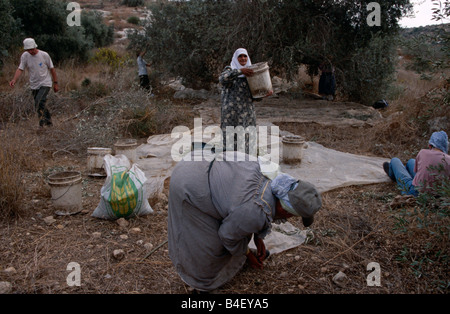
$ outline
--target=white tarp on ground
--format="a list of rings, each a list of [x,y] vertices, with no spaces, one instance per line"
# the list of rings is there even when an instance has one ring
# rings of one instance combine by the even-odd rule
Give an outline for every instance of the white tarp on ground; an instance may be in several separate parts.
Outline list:
[[[386,158],[364,156],[341,152],[327,148],[314,142],[307,142],[307,148],[303,150],[303,156],[301,164],[295,165],[280,164],[281,171],[289,174],[296,178],[310,182],[315,185],[320,192],[326,192],[337,188],[354,185],[359,185],[386,182],[390,180],[384,172],[382,165],[384,161],[390,161]],[[172,149],[172,145],[179,141],[179,138],[172,139],[170,134],[150,136],[145,144],[140,145],[137,150],[138,159],[137,163],[144,172],[148,180],[146,188],[149,197],[156,196],[163,191],[164,184],[164,180],[170,177],[173,169],[177,162],[173,160],[171,153]],[[282,146],[281,144],[280,154],[282,157]]]
[[[336,151],[313,142],[307,142],[307,148],[303,150],[302,162],[297,165],[280,164],[281,171],[289,174],[296,178],[310,182],[315,185],[321,193],[346,186],[389,182],[389,179],[384,172],[382,164],[389,159],[384,158],[363,156]],[[156,197],[163,192],[165,180],[170,177],[173,169],[177,162],[173,160],[171,153],[173,144],[177,142],[180,138],[172,138],[170,134],[150,136],[146,143],[138,147],[137,152],[139,168],[144,171],[147,178],[146,189],[149,197]],[[273,254],[301,245],[306,240],[306,231],[298,229],[289,223],[274,226],[273,231],[266,237],[265,242],[267,248]],[[279,151],[282,157],[282,144]]]

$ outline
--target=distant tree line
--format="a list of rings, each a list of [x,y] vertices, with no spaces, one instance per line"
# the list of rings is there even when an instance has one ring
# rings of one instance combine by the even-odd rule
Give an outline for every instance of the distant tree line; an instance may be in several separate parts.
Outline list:
[[[82,10],[81,15],[81,26],[74,26],[70,27],[67,23],[67,16],[71,13],[67,9],[67,2],[52,0],[0,0],[0,61],[13,50],[21,47],[23,39],[27,37],[33,37],[36,41],[40,49],[44,50],[50,53],[54,62],[59,62],[66,59],[73,58],[77,59],[81,61],[86,61],[92,48],[96,47],[100,47],[111,44],[113,40],[114,31],[113,26],[108,26],[103,23],[101,15],[95,11],[88,11]]]
[[[403,54],[411,60],[409,68],[421,74],[423,79],[429,79],[433,78],[427,74],[431,73],[441,73],[441,76],[445,76],[445,69],[450,68],[450,0],[433,0],[432,20],[441,21],[441,24],[424,26],[402,30],[399,45]]]
[[[156,65],[173,74],[182,76],[186,84],[199,87],[217,79],[217,75],[230,60],[235,48],[246,47],[253,62],[269,61],[272,74],[294,75],[301,64],[307,65],[309,73],[314,76],[318,71],[318,65],[325,60],[331,61],[335,67],[340,89],[349,99],[369,103],[383,96],[392,78],[395,68],[395,37],[399,29],[398,21],[411,7],[410,0],[380,0],[376,1],[380,6],[380,26],[369,26],[367,22],[368,15],[373,12],[366,7],[370,1],[358,0],[354,1],[330,0],[259,0],[255,1],[241,0],[197,0],[179,1],[159,1],[150,6],[151,18],[145,26],[145,32],[136,32],[132,34],[131,49],[147,47],[147,56]]]

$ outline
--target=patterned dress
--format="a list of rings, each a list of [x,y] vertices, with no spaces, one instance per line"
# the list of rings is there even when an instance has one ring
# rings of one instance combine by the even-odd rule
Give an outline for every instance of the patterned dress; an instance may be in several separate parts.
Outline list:
[[[240,70],[231,68],[230,66],[226,66],[219,78],[219,80],[222,85],[221,101],[222,105],[221,110],[221,128],[223,132],[224,140],[224,150],[226,147],[226,127],[231,126],[236,127],[241,126],[245,129],[250,126],[256,127],[256,117],[253,100],[247,80]],[[246,133],[246,141],[245,146],[247,152],[249,145],[249,137]],[[235,144],[235,151],[236,149],[236,142]]]

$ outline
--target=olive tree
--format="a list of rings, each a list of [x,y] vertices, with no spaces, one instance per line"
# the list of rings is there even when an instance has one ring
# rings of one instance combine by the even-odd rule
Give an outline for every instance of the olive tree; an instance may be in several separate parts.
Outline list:
[[[174,75],[183,77],[186,83],[199,86],[215,80],[225,65],[229,64],[234,50],[240,47],[247,48],[253,62],[268,61],[274,74],[284,75],[288,77],[294,75],[300,65],[306,64],[311,74],[317,73],[318,65],[325,60],[333,61],[342,93],[353,100],[363,100],[366,104],[380,97],[385,89],[393,72],[394,59],[392,56],[395,36],[399,28],[398,19],[410,9],[409,0],[377,0],[378,7],[379,23],[375,26],[368,22],[369,15],[373,13],[368,5],[370,1],[358,0],[354,1],[342,0],[261,0],[257,1],[239,0],[191,0],[189,1],[159,1],[150,7],[152,14],[143,31],[132,34],[130,48],[147,46],[148,56],[155,65]],[[374,80],[364,80],[360,83],[361,74],[368,74],[376,73],[377,84],[373,85]],[[372,93],[371,99],[361,99],[367,90],[374,91],[374,85],[379,92],[379,96]],[[367,57],[373,58],[368,63]]]

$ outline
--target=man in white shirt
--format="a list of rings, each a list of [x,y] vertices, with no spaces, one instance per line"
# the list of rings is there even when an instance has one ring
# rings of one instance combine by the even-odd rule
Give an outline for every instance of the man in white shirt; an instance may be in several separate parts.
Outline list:
[[[13,88],[16,82],[26,68],[28,69],[30,77],[29,81],[33,96],[37,113],[40,120],[39,126],[52,125],[51,116],[50,112],[46,107],[47,94],[52,86],[55,93],[59,90],[56,71],[49,55],[45,52],[37,49],[37,46],[33,38],[26,38],[23,43],[25,52],[22,54],[20,64],[13,78],[9,84]]]

